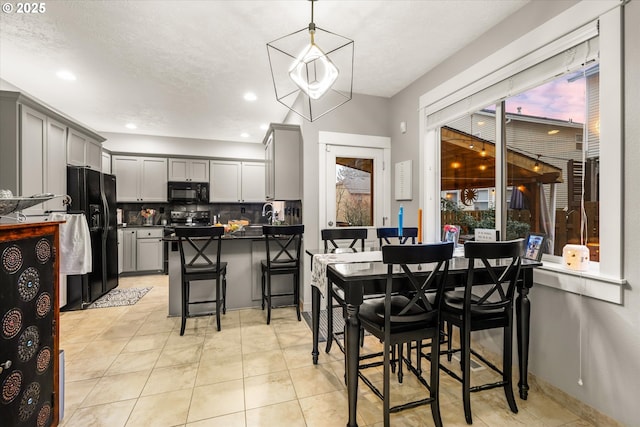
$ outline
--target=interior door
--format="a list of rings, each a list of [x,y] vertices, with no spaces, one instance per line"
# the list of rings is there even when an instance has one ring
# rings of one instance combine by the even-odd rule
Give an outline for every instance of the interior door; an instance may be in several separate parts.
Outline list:
[[[385,201],[390,196],[385,191],[384,149],[378,148],[359,147],[340,145],[327,145],[325,162],[326,168],[326,194],[325,201],[326,223],[319,225],[323,228],[348,227],[364,227],[372,229],[383,226],[385,215]]]

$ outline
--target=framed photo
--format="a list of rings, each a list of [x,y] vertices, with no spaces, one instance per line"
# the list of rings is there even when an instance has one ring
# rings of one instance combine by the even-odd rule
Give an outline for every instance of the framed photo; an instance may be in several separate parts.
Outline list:
[[[527,238],[525,251],[524,258],[537,261],[540,261],[543,253],[544,246],[546,235],[539,233],[530,233]]]
[[[442,242],[454,242],[454,248],[458,246],[459,237],[460,233],[460,226],[456,225],[446,224],[448,225],[444,225],[443,229]]]

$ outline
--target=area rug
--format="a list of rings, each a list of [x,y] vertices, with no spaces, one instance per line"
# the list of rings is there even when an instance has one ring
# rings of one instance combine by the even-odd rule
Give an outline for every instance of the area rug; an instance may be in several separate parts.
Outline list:
[[[137,303],[152,287],[146,287],[144,288],[123,288],[121,289],[117,288],[113,289],[98,299],[86,308],[90,308],[88,309],[97,308],[102,308],[122,306],[133,305]]]

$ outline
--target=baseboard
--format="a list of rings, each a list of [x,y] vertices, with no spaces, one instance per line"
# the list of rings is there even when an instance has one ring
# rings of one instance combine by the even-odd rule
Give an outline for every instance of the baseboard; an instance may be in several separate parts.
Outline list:
[[[551,384],[529,372],[528,375],[528,381],[530,388],[530,392],[539,392],[543,393],[557,402],[565,408],[570,408],[571,411],[582,418],[587,420],[597,426],[618,427],[625,427],[625,425],[613,419]],[[472,342],[472,348],[482,355],[489,361],[499,367],[502,366],[502,355],[499,355],[476,342]],[[513,371],[514,385],[518,383],[519,379],[519,372],[517,363],[514,359]],[[457,328],[454,331],[454,335],[453,346],[459,345],[458,333]]]
[[[613,419],[563,391],[555,386],[541,379],[530,373],[528,379],[529,379],[530,391],[541,392],[550,397],[566,408],[571,408],[571,410],[582,418],[587,420],[597,426],[620,427],[624,427],[625,425]]]

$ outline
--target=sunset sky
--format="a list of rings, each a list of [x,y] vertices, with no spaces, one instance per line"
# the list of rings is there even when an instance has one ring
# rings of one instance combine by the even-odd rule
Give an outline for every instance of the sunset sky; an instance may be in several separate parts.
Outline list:
[[[584,123],[585,117],[585,79],[581,78],[573,81],[569,81],[575,74],[562,77],[506,100],[506,111],[512,113],[517,113],[517,107],[522,107],[520,113],[526,115],[549,118],[567,121],[571,119],[575,122]]]

